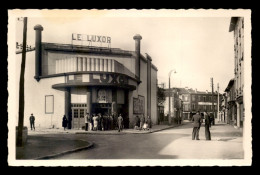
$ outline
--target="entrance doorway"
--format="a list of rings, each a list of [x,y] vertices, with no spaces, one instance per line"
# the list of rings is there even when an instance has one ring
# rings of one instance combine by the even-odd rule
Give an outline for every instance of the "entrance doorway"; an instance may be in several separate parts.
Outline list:
[[[72,104],[72,128],[75,129],[81,129],[84,125],[85,127],[85,121],[84,116],[86,115],[87,111],[87,104]]]
[[[102,116],[105,115],[111,114],[111,104],[109,103],[93,103],[92,108],[93,113],[98,114],[100,113]]]

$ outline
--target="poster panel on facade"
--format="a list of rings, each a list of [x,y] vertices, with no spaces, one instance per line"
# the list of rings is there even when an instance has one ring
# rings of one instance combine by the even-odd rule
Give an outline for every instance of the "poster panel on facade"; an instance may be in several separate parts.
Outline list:
[[[134,109],[133,113],[136,114],[144,114],[144,110],[145,100],[144,96],[138,96],[138,98],[133,98],[133,111]]]

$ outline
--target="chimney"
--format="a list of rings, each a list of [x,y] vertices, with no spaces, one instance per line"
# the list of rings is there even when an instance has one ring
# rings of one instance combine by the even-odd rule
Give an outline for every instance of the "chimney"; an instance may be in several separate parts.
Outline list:
[[[35,76],[34,78],[38,81],[40,80],[39,76],[41,76],[41,59],[42,53],[41,55],[42,44],[41,33],[42,35],[43,27],[41,25],[37,25],[33,27],[35,28],[33,29],[37,32],[35,32],[36,36],[35,43]]]
[[[140,43],[142,38],[141,35],[137,34],[132,38],[135,40],[135,51],[136,55],[135,66],[135,73],[137,78],[140,79]]]
[[[195,88],[195,93],[197,93],[197,88]]]
[[[207,95],[208,94],[208,90],[206,90]]]

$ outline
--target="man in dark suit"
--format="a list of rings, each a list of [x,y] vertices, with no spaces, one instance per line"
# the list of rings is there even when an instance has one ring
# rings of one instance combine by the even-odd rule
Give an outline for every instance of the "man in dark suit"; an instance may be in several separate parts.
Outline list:
[[[199,111],[194,115],[192,116],[193,126],[192,139],[193,141],[196,137],[196,140],[200,140],[199,137],[199,131],[201,123],[201,118],[200,111]]]

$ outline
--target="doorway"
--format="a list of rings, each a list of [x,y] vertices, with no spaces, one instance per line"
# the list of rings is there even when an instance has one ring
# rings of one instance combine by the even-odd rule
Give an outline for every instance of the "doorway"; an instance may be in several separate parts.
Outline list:
[[[84,105],[71,105],[73,106],[72,109],[72,128],[75,129],[82,129],[83,126],[85,126],[85,121],[84,116],[86,115],[87,111],[87,109],[86,104],[82,104]]]

